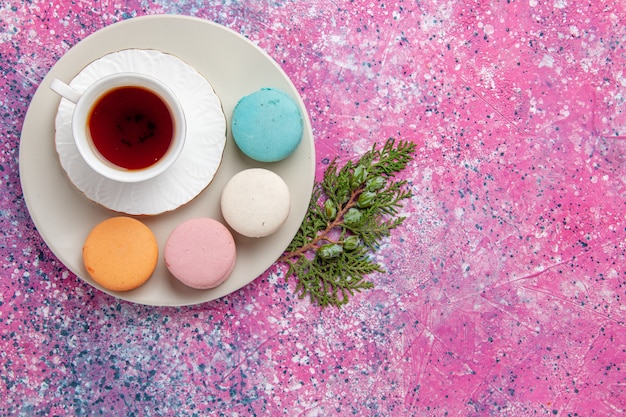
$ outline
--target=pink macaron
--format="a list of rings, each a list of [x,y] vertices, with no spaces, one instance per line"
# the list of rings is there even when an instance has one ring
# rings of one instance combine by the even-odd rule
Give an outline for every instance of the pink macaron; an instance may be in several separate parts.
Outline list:
[[[207,289],[217,287],[229,278],[234,268],[236,260],[236,248],[233,236],[223,224],[216,220],[208,218],[193,218],[182,223],[173,230],[167,240],[164,251],[165,264],[174,277],[189,287],[199,289]]]

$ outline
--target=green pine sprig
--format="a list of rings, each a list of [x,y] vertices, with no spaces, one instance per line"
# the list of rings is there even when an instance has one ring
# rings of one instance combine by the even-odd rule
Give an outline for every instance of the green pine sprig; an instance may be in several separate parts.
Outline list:
[[[332,306],[339,307],[346,304],[357,293],[375,286],[366,276],[374,272],[384,272],[383,268],[373,260],[372,254],[378,247],[382,239],[390,235],[391,230],[401,225],[405,219],[397,214],[404,200],[413,195],[406,189],[406,180],[396,180],[393,176],[403,170],[415,155],[415,143],[388,139],[380,150],[375,145],[356,161],[349,161],[340,168],[335,158],[327,167],[322,181],[315,184],[307,213],[299,230],[280,260],[289,264],[286,279],[293,276],[297,281],[295,292],[301,298],[309,296],[311,302],[322,307]]]

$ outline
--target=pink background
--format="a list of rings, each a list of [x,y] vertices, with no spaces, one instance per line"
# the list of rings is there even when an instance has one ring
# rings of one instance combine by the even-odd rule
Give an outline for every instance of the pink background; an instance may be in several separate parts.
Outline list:
[[[34,415],[417,416],[622,416],[626,408],[626,10],[624,1],[525,0],[479,1],[181,1],[35,1],[4,1],[0,7],[0,177],[2,181],[0,200],[0,415]],[[376,259],[390,272],[371,276],[377,288],[357,295],[346,308],[321,310],[293,296],[294,281],[284,282],[285,265],[276,264],[246,288],[217,301],[184,308],[148,307],[121,301],[97,291],[72,274],[57,260],[35,230],[23,198],[18,169],[20,133],[29,102],[48,70],[72,45],[104,26],[145,14],[187,14],[217,22],[243,34],[264,49],[282,66],[299,90],[308,109],[315,136],[318,179],[333,156],[347,161],[390,136],[417,143],[417,157],[404,174],[415,196],[401,211],[408,219],[381,247]]]

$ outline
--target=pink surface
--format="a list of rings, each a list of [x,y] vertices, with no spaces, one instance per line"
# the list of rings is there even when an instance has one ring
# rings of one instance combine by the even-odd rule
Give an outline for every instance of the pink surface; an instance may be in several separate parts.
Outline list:
[[[620,1],[576,2],[572,0],[442,1],[267,2],[119,1],[92,2],[5,2],[0,6],[1,224],[0,321],[0,415],[107,415],[470,416],[620,416],[626,409],[626,5]],[[123,19],[159,13],[181,13],[213,20],[241,33],[266,50],[292,78],[310,113],[317,149],[318,179],[331,158],[352,159],[390,136],[416,142],[419,154],[405,173],[415,197],[402,210],[407,219],[375,256],[389,272],[371,277],[377,288],[360,294],[343,310],[315,308],[293,296],[294,282],[284,283],[285,266],[278,264],[242,290],[217,301],[189,308],[152,308],[119,301],[88,286],[66,270],[38,236],[23,201],[18,172],[19,136],[28,103],[50,67],[74,44],[96,30]]]

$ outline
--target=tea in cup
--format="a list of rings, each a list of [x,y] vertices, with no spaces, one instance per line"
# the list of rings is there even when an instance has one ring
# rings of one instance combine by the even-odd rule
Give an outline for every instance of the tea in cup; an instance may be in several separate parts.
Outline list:
[[[186,124],[183,109],[177,97],[165,84],[153,77],[138,73],[119,73],[104,77],[93,83],[83,93],[57,79],[52,80],[50,88],[63,97],[75,104],[71,122],[73,138],[80,155],[95,172],[111,180],[122,182],[135,182],[148,180],[164,172],[175,163],[183,148],[186,134]]]

